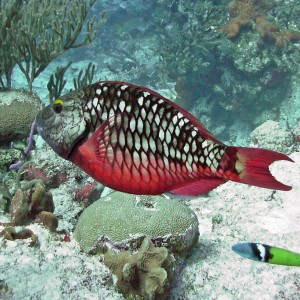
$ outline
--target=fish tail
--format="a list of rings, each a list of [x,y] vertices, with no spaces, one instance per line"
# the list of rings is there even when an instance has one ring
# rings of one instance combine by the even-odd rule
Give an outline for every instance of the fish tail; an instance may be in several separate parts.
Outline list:
[[[269,167],[273,162],[280,160],[285,160],[293,162],[287,155],[277,152],[271,150],[255,148],[235,147],[229,147],[229,149],[236,151],[236,156],[235,169],[239,174],[237,178],[233,179],[235,181],[247,184],[265,188],[288,191],[292,189],[292,187],[284,184],[276,180],[270,172]]]

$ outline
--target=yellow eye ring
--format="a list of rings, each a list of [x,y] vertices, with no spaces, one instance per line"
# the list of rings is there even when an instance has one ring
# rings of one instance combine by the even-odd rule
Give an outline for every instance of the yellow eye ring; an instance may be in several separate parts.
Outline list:
[[[63,107],[64,101],[60,99],[56,99],[58,100],[55,100],[53,104],[53,108],[54,112],[58,114],[61,113],[62,109],[63,111]]]

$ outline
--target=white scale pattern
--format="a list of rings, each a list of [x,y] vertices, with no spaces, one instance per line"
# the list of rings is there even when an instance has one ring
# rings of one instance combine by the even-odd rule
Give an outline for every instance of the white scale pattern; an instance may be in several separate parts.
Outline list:
[[[122,128],[117,135],[115,141],[127,154],[131,152],[136,165],[148,160],[147,152],[157,153],[158,148],[163,149],[162,158],[156,162],[161,169],[166,168],[170,163],[169,159],[176,159],[179,161],[185,161],[185,166],[188,172],[196,172],[198,168],[197,163],[205,164],[210,167],[211,171],[217,171],[218,163],[224,153],[224,149],[214,148],[215,144],[209,140],[203,140],[198,133],[198,128],[192,126],[189,120],[180,113],[174,109],[173,112],[169,107],[167,112],[163,113],[162,107],[166,104],[163,99],[156,98],[157,102],[153,104],[148,97],[151,96],[149,92],[141,92],[136,100],[139,108],[132,113],[132,105],[123,98],[123,93],[127,93],[128,85],[122,85],[118,88],[114,88],[114,94],[118,97],[114,97],[110,107],[107,107],[107,101],[101,96],[102,92],[109,94],[111,93],[108,86],[101,82],[100,87],[95,90],[96,97],[87,103],[87,108],[94,119],[100,114],[102,120],[106,120],[111,115],[118,111],[128,113],[128,120],[127,124],[128,130]],[[189,136],[182,138],[181,130],[186,125],[192,129]],[[181,147],[177,148],[181,141]],[[179,165],[177,171],[180,171]],[[159,142],[155,140],[159,138]],[[162,164],[163,160],[164,166]]]

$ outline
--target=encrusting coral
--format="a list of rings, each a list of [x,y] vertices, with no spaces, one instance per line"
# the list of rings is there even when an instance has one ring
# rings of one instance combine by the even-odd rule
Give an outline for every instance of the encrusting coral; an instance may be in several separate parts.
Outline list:
[[[122,293],[126,295],[132,294],[141,296],[145,299],[165,299],[169,290],[172,281],[174,276],[174,260],[165,247],[155,247],[150,238],[146,236],[137,252],[133,253],[130,251],[122,251],[116,254],[112,251],[107,252],[104,256],[104,261],[116,277],[115,284]]]
[[[119,192],[115,192],[105,197],[100,199],[86,208],[80,216],[74,232],[74,236],[85,253],[89,253],[106,252],[109,248],[120,249],[137,249],[140,245],[145,236],[150,236],[153,242],[158,245],[167,247],[170,251],[178,253],[185,252],[192,248],[197,241],[199,236],[198,227],[198,221],[194,212],[188,207],[179,201],[167,199],[161,196],[138,196]]]
[[[227,37],[231,39],[237,37],[243,28],[254,28],[258,32],[260,36],[264,41],[272,43],[278,46],[285,46],[289,42],[300,42],[300,32],[298,31],[286,29],[287,30],[280,30],[279,26],[269,21],[266,12],[276,4],[272,1],[264,0],[263,1],[255,0],[234,0],[228,3],[228,8],[230,19],[228,25],[222,28],[221,31],[227,33]]]

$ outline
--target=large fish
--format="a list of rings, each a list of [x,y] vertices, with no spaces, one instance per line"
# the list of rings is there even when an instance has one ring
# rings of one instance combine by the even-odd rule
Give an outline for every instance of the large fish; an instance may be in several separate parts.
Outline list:
[[[92,84],[81,90],[75,90],[55,101],[40,112],[37,117],[37,128],[39,133],[58,155],[74,163],[96,180],[113,189],[134,194],[160,194],[166,192],[194,196],[206,193],[229,180],[261,187],[288,191],[292,188],[279,182],[270,174],[269,165],[278,160],[285,160],[292,161],[288,156],[270,150],[227,146],[218,140],[192,115],[174,103],[154,91],[147,88],[123,82],[111,81],[103,81]]]

